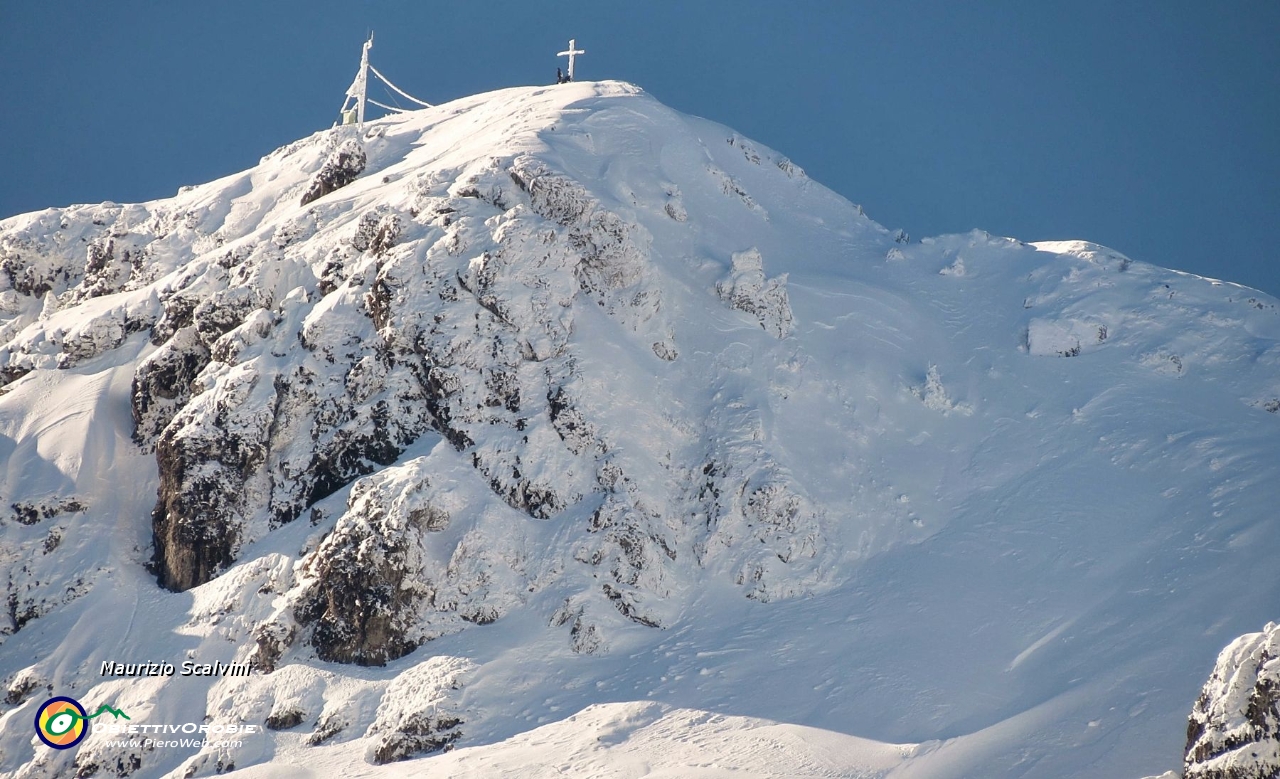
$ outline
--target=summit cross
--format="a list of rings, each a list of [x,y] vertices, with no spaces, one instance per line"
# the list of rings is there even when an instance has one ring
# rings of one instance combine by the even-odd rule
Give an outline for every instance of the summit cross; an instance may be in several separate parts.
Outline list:
[[[575,55],[586,54],[585,50],[576,50],[576,39],[570,39],[568,50],[560,52],[557,56],[569,56],[568,65],[567,80],[572,82],[574,75]]]

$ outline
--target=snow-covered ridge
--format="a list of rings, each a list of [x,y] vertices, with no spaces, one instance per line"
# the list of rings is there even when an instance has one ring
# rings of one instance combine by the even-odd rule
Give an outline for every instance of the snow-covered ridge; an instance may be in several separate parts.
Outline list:
[[[786,158],[717,124],[675,113],[630,84],[602,82],[504,90],[370,123],[362,137],[336,127],[272,152],[256,168],[148,204],[56,208],[0,222],[0,450],[6,460],[0,574],[9,607],[0,664],[10,703],[0,713],[0,769],[31,777],[96,767],[140,775],[205,774],[282,758],[306,763],[334,747],[375,762],[507,739],[595,703],[651,698],[672,706],[820,727],[885,743],[867,753],[968,774],[1070,776],[1082,753],[1105,774],[1153,772],[1177,763],[1185,713],[1218,647],[1272,615],[1279,585],[1266,572],[1279,532],[1263,519],[1275,502],[1280,390],[1280,309],[1262,292],[1160,269],[1083,241],[1029,244],[976,232],[911,242],[811,180]],[[142,752],[93,738],[59,754],[29,743],[40,689],[136,709],[149,720],[260,721],[272,731],[237,748]],[[251,679],[103,680],[101,660],[174,659],[252,663]],[[1013,755],[1036,755],[1026,772]]]

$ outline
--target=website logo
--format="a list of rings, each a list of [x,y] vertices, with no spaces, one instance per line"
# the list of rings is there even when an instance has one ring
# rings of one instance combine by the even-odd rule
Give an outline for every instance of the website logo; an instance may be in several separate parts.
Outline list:
[[[104,713],[110,713],[116,718],[131,719],[124,712],[104,703],[94,714],[89,715],[79,702],[72,698],[62,696],[49,699],[37,710],[34,723],[37,734],[43,743],[54,749],[66,749],[76,746],[88,735],[90,720]]]

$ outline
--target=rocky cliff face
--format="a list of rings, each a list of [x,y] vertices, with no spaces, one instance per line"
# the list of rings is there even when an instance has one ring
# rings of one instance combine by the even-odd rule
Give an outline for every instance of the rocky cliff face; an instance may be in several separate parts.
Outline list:
[[[166,311],[156,331],[170,336],[139,370],[133,397],[140,441],[159,428],[154,444],[162,482],[154,519],[156,564],[162,585],[181,590],[207,581],[234,562],[239,548],[376,468],[385,468],[426,432],[437,433],[463,455],[492,495],[533,519],[547,520],[583,504],[594,504],[581,528],[587,541],[575,558],[606,575],[592,595],[631,621],[656,627],[663,621],[643,604],[665,594],[663,567],[679,556],[680,513],[717,517],[695,542],[699,551],[716,542],[723,513],[782,531],[760,535],[783,562],[815,552],[792,539],[813,516],[799,511],[803,498],[778,473],[750,486],[722,463],[698,464],[706,484],[676,501],[640,497],[643,491],[611,450],[617,443],[577,400],[591,376],[569,345],[584,306],[599,313],[659,371],[679,355],[651,257],[653,239],[642,225],[608,208],[579,183],[528,153],[484,160],[448,177],[419,171],[395,200],[374,203],[344,227],[326,224],[321,210],[307,210],[275,230],[269,243],[247,243],[180,277],[160,296]],[[297,596],[296,615],[322,659],[379,664],[405,654],[453,619],[483,623],[497,619],[515,596],[482,589],[460,600],[442,599],[437,587],[467,567],[484,542],[457,542],[446,570],[433,570],[420,551],[449,515],[427,505],[402,516],[389,508],[399,491],[431,491],[429,472],[395,470],[394,491],[363,481],[353,489],[347,513],[303,564],[311,583]],[[784,337],[791,323],[783,279],[765,280],[759,251],[738,255],[720,293],[727,304],[756,318],[773,337]],[[763,593],[762,570],[740,571],[737,581]],[[345,169],[333,160],[358,156],[348,140],[320,171]],[[282,273],[304,283],[283,295]],[[725,507],[721,495],[744,495]]]
[[[674,379],[681,354],[655,259],[654,236],[632,209],[641,206],[634,191],[602,197],[544,156],[522,150],[527,136],[515,131],[488,151],[510,151],[449,164],[400,162],[410,135],[393,139],[379,126],[361,140],[340,128],[280,150],[263,162],[284,183],[254,198],[254,173],[186,206],[107,207],[62,216],[57,231],[43,221],[5,236],[8,294],[46,301],[9,325],[31,324],[0,356],[11,379],[36,366],[66,367],[119,346],[134,332],[150,343],[135,370],[131,390],[134,442],[154,456],[160,482],[153,518],[153,567],[162,587],[180,591],[208,582],[237,562],[241,550],[366,475],[387,467],[427,433],[442,437],[496,500],[536,521],[572,515],[581,532],[571,559],[597,581],[566,600],[576,649],[600,650],[589,615],[602,608],[639,625],[659,626],[668,568],[686,555],[701,562],[736,547],[774,562],[744,562],[730,574],[752,597],[771,598],[768,573],[778,563],[815,558],[815,514],[799,486],[755,451],[719,441],[703,420],[666,409],[667,444],[618,452],[628,438],[599,417],[601,364],[583,361],[583,330],[599,331],[641,369]],[[428,502],[406,513],[394,508],[399,492],[430,494],[440,486],[410,463],[356,484],[337,524],[319,507],[308,516],[333,528],[305,559],[292,615],[322,659],[381,665],[445,630],[496,620],[530,585],[499,587],[484,569],[491,544],[469,536],[431,541],[451,516]],[[782,276],[767,278],[759,249],[733,254],[713,290],[725,306],[744,313],[775,339],[786,338],[793,321]],[[707,165],[694,182],[666,183],[650,205],[663,222],[688,232],[687,192],[703,190],[767,219],[739,179],[720,165]],[[803,181],[800,169],[729,135],[729,152],[780,181]],[[114,293],[112,306],[70,332],[42,325],[60,307]],[[75,233],[87,247],[83,266],[72,264],[63,248]],[[440,543],[447,566],[434,570],[424,550]],[[697,473],[696,488],[675,487]],[[300,208],[287,205],[303,189]]]
[[[1270,622],[1262,632],[1241,636],[1222,651],[1211,675],[1195,704],[1188,723],[1185,765],[1186,779],[1273,779],[1280,776],[1280,626]]]

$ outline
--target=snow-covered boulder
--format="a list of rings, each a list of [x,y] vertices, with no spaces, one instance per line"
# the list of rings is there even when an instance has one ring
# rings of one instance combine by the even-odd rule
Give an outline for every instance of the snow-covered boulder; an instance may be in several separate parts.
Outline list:
[[[474,664],[463,658],[442,656],[432,658],[400,674],[387,688],[366,736],[371,742],[367,750],[367,761],[376,764],[385,764],[448,749],[463,736],[468,714],[458,702],[468,674],[474,670]]]
[[[1185,779],[1273,779],[1280,776],[1280,624],[1268,623],[1262,632],[1242,635],[1223,650],[1191,713],[1188,725],[1185,764]]]
[[[735,252],[732,256],[732,267],[727,276],[716,284],[717,295],[730,307],[755,316],[765,330],[778,338],[785,338],[791,330],[794,318],[788,300],[786,288],[786,273],[773,278],[766,278],[763,268],[763,259],[759,250],[753,249],[741,252]]]

